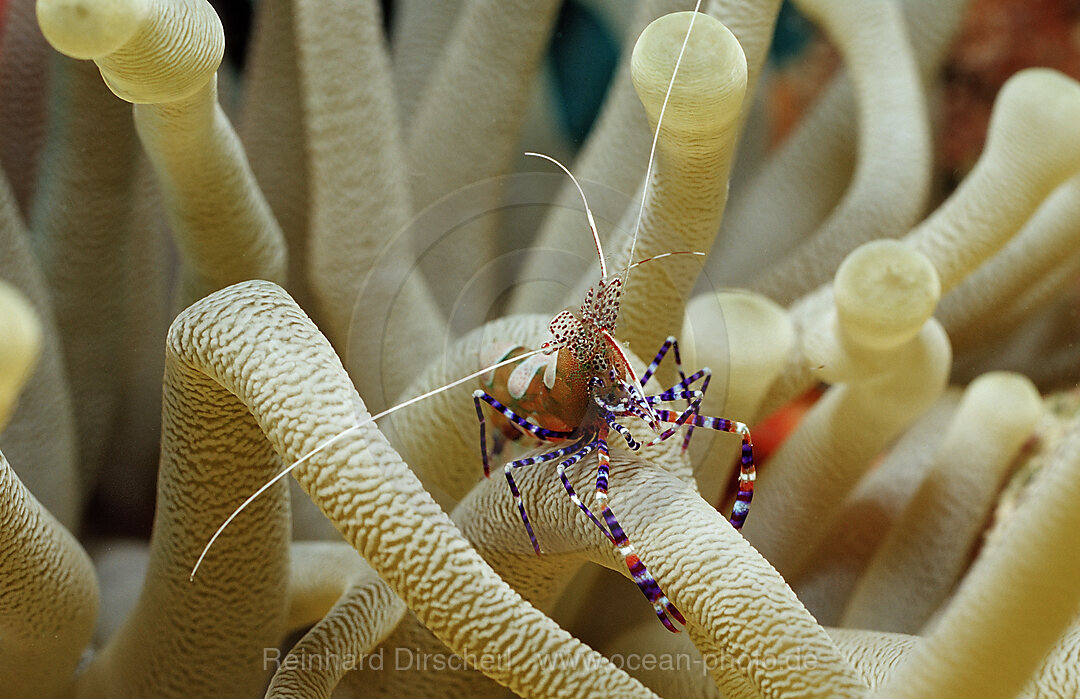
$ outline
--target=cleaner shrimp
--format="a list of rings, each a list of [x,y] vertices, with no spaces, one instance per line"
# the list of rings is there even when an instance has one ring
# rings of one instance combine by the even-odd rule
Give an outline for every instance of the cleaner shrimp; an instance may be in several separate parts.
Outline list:
[[[577,180],[565,166],[545,154],[526,153],[553,162],[569,176],[581,195],[599,259],[601,277],[597,285],[589,289],[579,311],[563,310],[548,325],[554,339],[541,345],[541,356],[519,347],[509,349],[498,364],[518,360],[503,383],[496,383],[494,369],[487,373],[484,389],[475,390],[473,396],[480,427],[480,440],[485,478],[491,474],[483,404],[502,417],[501,432],[508,440],[528,435],[544,443],[569,444],[504,464],[503,471],[533,549],[539,555],[541,550],[513,475],[514,469],[560,459],[556,471],[570,499],[622,554],[629,572],[666,628],[676,633],[673,620],[685,625],[685,619],[663,592],[638,555],[608,503],[609,435],[613,430],[635,451],[668,439],[685,426],[682,449],[687,450],[695,426],[739,434],[742,444],[738,490],[729,522],[738,530],[746,519],[753,493],[755,470],[750,432],[744,424],[723,418],[700,415],[699,409],[712,376],[708,367],[687,376],[682,367],[677,339],[669,336],[642,375],[637,377],[622,346],[614,337],[622,290],[631,268],[677,253],[666,253],[631,264],[621,274],[609,276],[600,239],[590,207]],[[598,458],[595,498],[600,510],[599,517],[581,500],[566,475],[565,471],[594,450]],[[670,351],[680,380],[659,394],[646,395],[643,389]],[[640,442],[618,418],[638,418],[653,432],[650,442]],[[685,400],[689,403],[682,412],[656,407],[661,403]]]
[[[491,468],[484,404],[493,412],[493,422],[505,439],[514,440],[527,435],[554,448],[503,464],[503,472],[534,552],[542,552],[512,473],[518,468],[555,461],[559,479],[571,500],[622,555],[630,575],[650,603],[660,621],[673,633],[686,620],[665,594],[638,555],[608,503],[609,454],[608,439],[613,430],[635,452],[666,440],[685,427],[681,450],[686,451],[695,427],[738,434],[742,442],[737,492],[729,522],[738,530],[745,521],[753,494],[755,471],[752,442],[746,424],[724,418],[701,415],[699,410],[713,374],[707,367],[687,375],[682,367],[678,341],[669,336],[640,377],[634,371],[625,350],[614,337],[621,293],[633,267],[675,254],[704,254],[699,252],[668,252],[632,263],[633,253],[644,212],[644,195],[638,213],[627,265],[621,273],[609,275],[595,219],[581,186],[567,167],[549,155],[525,153],[555,163],[571,180],[580,194],[599,260],[600,280],[588,290],[580,309],[560,311],[548,324],[553,339],[534,349],[512,346],[497,362],[367,418],[332,437],[299,458],[254,492],[226,519],[209,540],[189,574],[192,580],[214,542],[247,505],[307,460],[355,430],[444,391],[481,378],[480,386],[472,393],[478,419],[483,473],[488,478]],[[595,495],[599,516],[581,500],[566,475],[568,469],[594,451],[597,456]],[[700,5],[698,0],[677,59],[652,140],[645,180],[650,178],[663,117]],[[657,394],[646,395],[644,387],[670,352],[680,380]],[[621,420],[643,421],[651,433],[648,441],[638,439]],[[687,401],[683,410],[664,409],[661,404]],[[510,368],[500,381],[495,380],[502,368]]]

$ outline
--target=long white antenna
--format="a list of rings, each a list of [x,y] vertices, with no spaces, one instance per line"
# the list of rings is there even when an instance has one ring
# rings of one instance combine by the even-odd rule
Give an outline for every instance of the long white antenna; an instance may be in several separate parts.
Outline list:
[[[577,189],[583,201],[588,222],[595,244],[600,262],[601,280],[606,280],[607,273],[606,268],[606,263],[599,236],[592,212],[581,186],[578,181],[568,168],[556,159],[548,155],[537,152],[525,152],[525,156],[540,157],[553,163],[563,170],[569,177]]]
[[[642,259],[634,263],[629,265],[628,270],[649,262],[677,255],[686,255],[705,256],[705,253],[700,251],[678,251],[674,252],[669,252]]]
[[[198,570],[213,544],[234,519],[253,501],[275,484],[313,456],[353,432],[372,423],[381,418],[430,397],[478,377],[486,373],[536,354],[546,351],[550,348],[542,348],[506,359],[442,386],[410,399],[367,418],[338,433],[321,443],[284,469],[259,488],[234,510],[214,533],[200,554],[189,576],[189,581],[193,581]]]
[[[700,9],[702,0],[697,0],[691,16],[688,28],[676,60],[672,75],[661,107],[651,145],[638,215],[632,239],[629,257],[627,259],[627,266],[624,276],[624,284],[632,266],[634,253],[645,207],[646,195],[650,181],[655,159],[655,153],[664,116],[676,78],[682,60],[698,13]]]

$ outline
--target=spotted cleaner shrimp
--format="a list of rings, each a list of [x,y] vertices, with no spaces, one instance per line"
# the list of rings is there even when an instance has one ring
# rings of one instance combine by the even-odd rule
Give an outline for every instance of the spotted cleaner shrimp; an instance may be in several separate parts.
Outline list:
[[[518,468],[555,461],[557,473],[570,499],[623,555],[628,570],[666,628],[677,633],[674,621],[684,625],[686,620],[661,589],[638,555],[608,503],[609,452],[608,437],[613,430],[635,451],[665,441],[685,427],[682,446],[684,453],[696,427],[738,434],[742,441],[738,489],[729,521],[738,530],[746,519],[753,494],[755,471],[751,435],[745,424],[723,418],[700,415],[700,407],[712,376],[708,367],[687,375],[682,367],[677,339],[669,336],[640,377],[636,374],[623,347],[614,337],[622,290],[633,267],[671,255],[702,253],[672,251],[630,264],[619,274],[609,274],[593,215],[581,187],[569,169],[548,155],[527,153],[553,162],[569,176],[582,198],[599,260],[600,281],[588,290],[581,308],[558,313],[548,325],[553,338],[534,350],[513,346],[491,365],[368,417],[322,443],[277,474],[250,496],[220,526],[203,549],[189,576],[192,581],[214,542],[248,504],[311,457],[357,429],[436,394],[480,378],[482,387],[472,393],[479,425],[483,471],[486,478],[491,470],[484,405],[493,412],[493,422],[508,440],[528,435],[555,448],[505,463],[503,472],[535,553],[542,553],[512,473]],[[600,514],[596,515],[577,495],[565,472],[594,450],[597,455],[596,500]],[[676,384],[654,395],[645,395],[644,387],[670,352],[679,378]],[[658,119],[645,177],[648,183],[664,113],[694,23],[692,15]],[[650,441],[639,440],[620,420],[642,420],[651,432]],[[686,408],[672,411],[659,405],[686,400]],[[633,239],[635,244],[644,208],[643,196]],[[628,260],[633,261],[633,242]]]
[[[526,153],[553,162],[569,176],[581,195],[599,259],[601,277],[597,285],[589,289],[579,310],[562,310],[548,325],[554,340],[542,344],[540,356],[521,347],[508,348],[498,364],[517,359],[502,382],[496,382],[496,369],[485,374],[485,389],[476,389],[473,396],[480,427],[480,443],[485,477],[491,475],[483,405],[487,404],[502,419],[501,434],[511,440],[528,434],[541,442],[568,445],[506,463],[502,469],[533,548],[539,556],[541,550],[513,475],[514,469],[561,459],[555,469],[570,499],[622,554],[629,572],[666,628],[678,632],[671,619],[686,624],[680,612],[668,599],[637,554],[608,503],[609,433],[614,430],[635,451],[668,439],[685,426],[682,449],[687,450],[695,426],[739,434],[742,440],[738,489],[729,522],[739,530],[748,515],[755,477],[752,441],[747,425],[727,419],[700,415],[699,409],[712,376],[708,367],[687,376],[682,367],[677,338],[668,337],[642,375],[638,378],[622,346],[614,337],[622,289],[631,268],[677,253],[665,253],[630,264],[622,274],[609,276],[598,232],[585,195],[571,172],[555,159],[540,153]],[[599,517],[581,500],[566,475],[565,471],[594,450],[598,458],[595,496],[600,512]],[[643,389],[670,351],[680,381],[658,394],[646,395]],[[618,419],[628,417],[644,421],[653,434],[652,440],[642,444]],[[688,404],[682,411],[659,408],[658,404],[686,400]]]

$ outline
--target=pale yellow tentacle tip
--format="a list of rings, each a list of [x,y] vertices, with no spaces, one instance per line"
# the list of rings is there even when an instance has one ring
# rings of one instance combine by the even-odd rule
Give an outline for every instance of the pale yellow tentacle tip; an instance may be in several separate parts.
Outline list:
[[[1076,80],[1056,70],[1048,68],[1028,68],[1013,75],[1004,83],[997,99],[1006,110],[1021,106],[1041,108],[1044,119],[1070,119],[1080,108],[1080,91]]]
[[[1030,68],[1018,72],[1008,79],[999,92],[987,131],[987,152],[1012,147],[1024,161],[1041,170],[1062,168],[1057,177],[1066,177],[1075,170],[1075,160],[1080,149],[1080,138],[1075,126],[1080,114],[1080,83],[1056,70],[1045,68]]]
[[[1041,412],[1043,404],[1042,398],[1036,386],[1027,376],[1013,371],[998,370],[984,373],[973,380],[969,386],[968,391],[975,394],[981,402],[989,403],[1006,404],[1013,406],[1022,406],[1025,412]]]
[[[37,315],[25,297],[13,287],[0,280],[0,431],[4,428],[14,408],[18,394],[31,374],[40,353],[42,331]]]
[[[95,59],[113,53],[127,43],[140,27],[148,11],[149,0],[38,0],[36,5],[37,19],[43,34],[50,44],[58,51],[76,59]]]
[[[941,283],[935,268],[927,257],[907,244],[894,240],[877,240],[861,246],[848,255],[838,269],[834,283],[834,290],[837,313],[847,336],[865,347],[885,348],[897,346],[915,336],[933,313],[941,293]]]
[[[738,41],[723,23],[706,14],[689,12],[677,12],[660,17],[647,26],[636,42],[631,58],[631,74],[635,87],[652,123],[656,122],[668,90],[676,59],[685,39],[686,47],[680,63],[677,82],[671,87],[671,96],[664,114],[665,129],[709,131],[723,124],[714,123],[720,119],[724,124],[735,121],[746,89],[747,75],[746,57]],[[692,16],[694,21],[693,30],[687,41],[686,34]]]
[[[38,22],[46,38],[60,52],[75,58],[94,59],[107,86],[120,98],[136,104],[158,104],[186,99],[202,90],[216,73],[224,52],[224,34],[220,20],[208,0],[37,0]]]

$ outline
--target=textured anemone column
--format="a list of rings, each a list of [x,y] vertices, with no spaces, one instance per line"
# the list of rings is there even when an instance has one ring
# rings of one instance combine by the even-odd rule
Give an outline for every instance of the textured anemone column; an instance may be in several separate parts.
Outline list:
[[[747,66],[747,95],[753,94],[769,53],[781,4],[781,0],[760,0],[753,2],[744,2],[740,0],[706,0],[704,7],[706,13],[722,22],[737,39],[745,55]],[[741,120],[745,120],[750,101],[744,104]]]
[[[769,269],[779,252],[791,249],[822,223],[843,196],[855,166],[856,153],[855,138],[859,131],[856,121],[855,89],[847,70],[841,70],[792,132],[768,159],[739,196],[733,199],[721,235],[722,245],[708,262],[709,275],[714,279],[729,284],[750,284],[760,270]],[[937,82],[940,67],[953,38],[961,25],[967,0],[906,0],[900,4],[910,50],[903,51],[915,57],[923,81],[932,86]],[[878,3],[835,3],[837,11],[861,11],[863,6],[878,8]],[[823,282],[833,269],[825,267],[817,273]],[[756,241],[756,245],[746,245],[739,242],[748,239]]]
[[[383,42],[381,16],[377,4],[291,1],[262,3],[257,10],[255,38],[248,62],[242,133],[254,171],[285,234],[290,264],[287,289],[302,307],[318,313],[317,320],[345,358],[358,388],[374,410],[396,398],[407,381],[402,375],[427,362],[434,338],[442,337],[442,320],[420,276],[409,275],[402,286],[380,285],[367,278],[378,268],[400,272],[412,266],[411,251],[404,246],[388,245],[410,219],[410,206],[404,159]],[[384,355],[388,346],[396,348],[391,362]],[[357,303],[362,288],[366,302]]]
[[[807,612],[777,573],[731,526],[682,479],[659,461],[654,463],[638,456],[612,460],[609,502],[641,558],[669,598],[687,618],[689,632],[701,654],[711,658],[712,677],[725,696],[810,697],[862,696],[865,687],[823,630]],[[549,551],[538,564],[505,483],[493,478],[478,485],[454,514],[467,534],[507,580],[541,590],[552,583],[543,580],[571,558],[586,558],[628,576],[624,561],[566,495],[550,464],[521,469],[518,482],[541,543]],[[584,501],[592,506],[596,463],[592,457],[580,461],[567,475]],[[653,616],[645,599],[635,590],[635,606],[627,608],[610,602],[595,610],[593,616],[641,614],[641,619]]]
[[[24,216],[29,215],[40,154],[46,139],[48,105],[47,91],[35,88],[47,83],[51,50],[38,29],[34,10],[35,0],[10,0],[3,5],[2,35],[0,39],[0,104],[4,105],[0,112],[0,169],[10,177],[17,207]]]
[[[739,116],[746,84],[746,59],[736,39],[718,20],[698,14],[660,123],[653,177],[647,182],[643,213],[633,255],[636,260],[671,251],[708,252],[723,214]],[[661,345],[666,337],[681,329],[684,308],[703,263],[703,257],[685,254],[631,270],[623,293],[618,335],[643,356]],[[684,42],[693,13],[675,13],[656,20],[639,37],[632,59],[632,78],[652,127],[655,131],[677,59]],[[629,263],[630,243],[626,243],[612,261],[615,271]],[[637,221],[637,211],[631,211],[624,228],[632,231]]]
[[[578,696],[592,692],[631,696],[648,696],[640,685],[564,631],[511,590],[480,558],[372,423],[341,435],[368,415],[328,342],[280,288],[265,282],[254,281],[230,287],[192,306],[173,323],[168,342],[170,364],[190,377],[202,377],[194,390],[222,402],[221,408],[252,416],[259,426],[236,417],[246,436],[272,445],[288,463],[324,444],[323,448],[293,472],[303,487],[342,533],[398,595],[451,650],[476,662],[485,657],[504,660],[478,668],[522,696]],[[193,586],[195,590],[239,566],[227,560],[214,563],[218,545],[245,549],[267,537],[262,526],[237,522],[212,548]],[[235,504],[239,495],[252,492],[252,487],[225,486],[227,491],[189,499],[194,503],[207,499]],[[186,549],[169,574],[186,577],[196,551]],[[567,666],[555,669],[539,660],[556,655],[567,659]],[[214,523],[223,520],[221,510],[199,515]],[[237,470],[231,463],[215,478],[202,479],[222,484],[223,474]],[[590,668],[584,678],[570,672],[570,667]],[[206,538],[207,532],[189,533],[187,539]]]
[[[242,133],[253,169],[282,228],[289,249],[288,288],[297,303],[310,311],[347,361],[355,383],[374,410],[385,406],[406,383],[396,374],[426,361],[431,337],[440,336],[441,320],[419,277],[409,277],[403,289],[364,283],[375,264],[399,270],[408,268],[412,261],[400,254],[380,256],[379,251],[406,222],[409,209],[403,159],[382,43],[380,12],[373,2],[288,2],[264,2],[257,8],[254,41],[248,60]],[[293,522],[296,539],[311,539],[337,535],[305,496],[294,499]],[[394,345],[399,362],[383,362],[383,352]],[[362,285],[366,303],[356,303]]]
[[[908,235],[907,240],[930,257],[941,275],[944,292],[953,289],[999,251],[1008,255],[1007,245],[1030,220],[1041,228],[1047,221],[1036,214],[1045,199],[1048,207],[1057,209],[1062,200],[1050,194],[1080,170],[1080,137],[1074,126],[1080,118],[1080,82],[1048,69],[1029,69],[1016,74],[1005,83],[996,101],[987,136],[987,145],[974,169],[955,192],[932,216]],[[1051,273],[1017,298],[1015,303],[994,311],[994,322],[1023,319],[1028,305],[1044,301],[1061,278]],[[1075,355],[1070,351],[1055,368],[1051,351],[1043,351],[1042,363],[1049,377],[1075,377]]]
[[[920,485],[943,435],[942,426],[949,423],[958,406],[961,390],[949,389],[912,424],[866,476],[861,479],[830,524],[828,531],[805,565],[803,573],[792,583],[799,597],[819,622],[827,626],[837,625],[849,597],[893,523],[898,520]]]
[[[537,69],[558,5],[551,0],[541,2],[476,0],[467,0],[449,31],[444,52],[436,65],[408,134],[408,156],[414,205],[419,210],[456,188],[483,178],[505,173],[516,159],[518,129],[527,105],[530,79]],[[485,119],[476,119],[475,109],[483,105]],[[488,62],[489,56],[500,56],[499,62]]]
[[[1002,366],[1007,366],[1026,375],[1037,385],[1050,390],[1067,387],[1080,381],[1080,345],[1076,341],[1075,324],[1072,318],[1074,305],[1070,300],[1073,282],[1080,276],[1080,258],[1070,252],[1052,264],[1045,274],[1033,277],[1031,283],[1016,296],[1008,300],[997,313],[985,315],[978,329],[986,334],[986,341],[969,347],[956,367],[957,374],[967,377]],[[974,333],[968,333],[969,341]]]
[[[1080,695],[1080,616],[1078,616],[1051,651],[1045,657],[1037,674],[1025,688],[1025,692],[1033,696],[1064,696],[1068,697]]]
[[[917,633],[961,577],[968,556],[990,514],[1011,463],[1031,433],[1043,410],[1038,392],[1028,379],[1018,374],[995,372],[978,377],[968,388],[926,478],[901,518],[896,522],[856,588],[841,619],[840,626],[907,633]]]
[[[4,678],[3,692],[12,696],[52,696],[67,687],[82,653],[90,640],[97,612],[98,591],[91,562],[74,537],[27,491],[0,453],[0,636],[3,640],[3,651],[0,655],[0,671]],[[5,427],[14,402],[40,352],[42,329],[29,302],[8,285],[0,282],[0,327],[5,328],[0,340],[0,432]]]
[[[646,169],[650,143],[649,127],[631,78],[632,41],[625,41],[619,64],[607,90],[602,107],[571,169],[589,194],[589,183],[599,183],[626,196],[627,202],[640,185]],[[522,280],[538,280],[539,284],[521,283],[516,287],[508,309],[510,313],[550,312],[553,305],[543,285],[551,277],[546,267],[552,263],[545,250],[571,251],[585,259],[595,259],[595,247],[587,231],[579,194],[571,182],[567,180],[561,188],[558,197],[541,224],[533,241],[533,247],[537,249],[526,261],[518,277]],[[636,38],[646,26],[660,16],[687,8],[685,0],[643,0],[636,3],[633,15],[625,35],[626,39]],[[569,303],[581,303],[576,290],[559,289],[559,293],[566,294]],[[609,232],[602,230],[605,245],[622,234],[617,231]]]
[[[493,511],[502,513],[500,506],[511,497],[505,479],[495,477],[497,487],[477,486],[481,500],[470,494],[453,510],[451,517],[489,565],[519,594],[530,603],[546,611],[577,569],[586,562],[581,556],[552,553],[546,547],[552,540],[548,536],[563,538],[562,527],[576,534],[574,519],[562,523],[559,531],[547,530],[543,533],[546,556],[537,557],[529,544],[516,509],[514,513],[516,528],[504,526],[491,527],[483,515],[477,516],[476,507],[487,508],[482,494],[502,495]],[[482,674],[460,663],[442,662],[452,654],[413,614],[408,614],[375,653],[385,658],[393,655],[395,666],[406,665],[408,672],[387,672],[385,667],[365,665],[345,678],[343,686],[377,695],[414,696],[437,694],[447,696],[502,697],[505,691]],[[552,499],[566,496],[553,480],[527,493],[530,510],[537,507],[553,511],[559,509]],[[477,455],[465,461],[474,483],[479,472]],[[635,591],[634,605],[641,604],[640,594]],[[471,400],[465,395],[463,403],[471,408]],[[562,658],[552,657],[547,662],[559,662]],[[427,660],[438,658],[439,666]]]
[[[453,26],[465,0],[445,0],[433,3],[428,0],[404,0],[395,4],[395,16],[391,28],[391,44],[394,91],[397,101],[399,121],[404,124],[410,123],[422,99],[430,77],[436,72],[437,65],[450,35],[448,28]]]
[[[161,394],[160,390],[164,364],[163,341],[173,314],[174,275],[169,273],[175,259],[167,228],[161,222],[162,210],[150,163],[145,156],[139,156],[134,164],[133,209],[127,226],[130,233],[124,251],[126,261],[122,283],[123,295],[122,315],[107,322],[121,325],[120,353],[113,360],[121,359],[125,370],[121,378],[116,418],[112,424],[95,493],[97,504],[116,516],[117,521],[148,522],[152,517],[160,438]]]
[[[1073,254],[1080,244],[1080,228],[1075,224],[1080,218],[1080,174],[1076,174],[1054,191],[1024,226],[995,257],[974,272],[942,300],[938,316],[949,331],[951,340],[957,349],[985,342],[987,338],[1015,329],[1021,320],[1056,297],[1076,276],[1080,257]],[[1033,287],[1039,291],[1035,304],[1025,295]]]
[[[242,112],[237,124],[237,130],[255,177],[281,229],[286,243],[288,264],[286,289],[303,308],[314,308],[307,272],[308,266],[308,226],[310,210],[308,177],[300,176],[306,169],[302,103],[300,95],[298,56],[294,34],[293,2],[260,2],[253,10],[250,43],[244,65]],[[338,65],[337,70],[347,71],[350,67]]]
[[[602,649],[609,657],[618,657],[631,666],[634,676],[659,695],[668,699],[721,699],[721,695],[709,673],[698,668],[706,668],[706,661],[693,645],[688,634],[673,634],[649,621],[644,621],[611,638]]]
[[[754,498],[755,517],[749,518],[743,532],[783,575],[793,577],[826,530],[837,508],[877,454],[940,395],[948,377],[951,355],[947,337],[938,322],[930,318],[941,291],[936,272],[926,257],[899,241],[884,240],[865,244],[847,256],[835,279],[835,316],[816,338],[819,344],[806,349],[806,360],[821,379],[836,384],[819,400],[773,458],[759,479]]]
[[[842,654],[856,669],[869,685],[870,689],[876,691],[886,682],[893,671],[919,643],[918,637],[901,634],[851,629],[831,628],[827,631]]]
[[[1080,120],[1080,83],[1054,70],[1036,68],[1021,71],[1007,81],[997,97],[988,130],[986,146],[975,167],[945,203],[906,237],[907,242],[930,257],[939,274],[943,291],[947,292],[1003,246],[1024,224],[1053,190],[1080,169],[1080,133],[1074,127]]]
[[[0,654],[0,671],[4,678],[3,692],[11,696],[55,696],[70,685],[73,672],[91,638],[97,613],[98,589],[91,561],[74,537],[22,485],[4,456],[0,453],[0,635],[3,639],[4,652]]]
[[[1080,431],[1075,422],[1027,496],[1032,506],[1019,510],[998,539],[985,548],[931,632],[890,677],[881,697],[973,696],[988,697],[1015,697],[1038,669],[1043,658],[1072,623],[1080,606],[1080,551],[1074,538],[1080,527]]]
[[[611,657],[619,657],[628,665],[634,665],[635,676],[660,695],[669,699],[719,699],[721,695],[708,673],[698,670],[718,661],[716,657],[702,657],[686,635],[673,635],[652,622],[644,622],[621,634],[603,649]],[[843,656],[873,692],[887,679],[889,674],[918,642],[918,638],[901,634],[826,628],[827,633]]]
[[[843,56],[854,87],[857,106],[858,141],[855,168],[845,194],[822,224],[780,262],[766,267],[754,288],[784,304],[826,281],[846,254],[863,242],[879,238],[895,238],[908,231],[923,213],[929,189],[932,157],[928,116],[916,60],[906,35],[899,7],[892,1],[842,3],[829,0],[801,0],[800,9],[825,28]]]
[[[29,238],[6,178],[0,177],[0,279],[14,287],[29,300],[40,322],[42,334],[41,358],[25,386],[19,403],[0,439],[0,446],[17,467],[20,479],[49,512],[71,531],[78,530],[81,506],[75,426],[70,397],[61,351],[60,339],[56,329],[46,283],[30,246]]]
[[[270,372],[282,377],[288,368],[265,366],[228,375],[228,389],[219,384],[207,357],[188,357],[183,338],[177,338],[183,326],[183,315],[173,325],[167,347],[163,396],[163,428],[156,512],[147,573],[139,600],[128,618],[79,679],[80,691],[92,696],[222,695],[249,696],[263,688],[272,669],[266,661],[265,648],[276,648],[284,636],[288,559],[289,510],[285,485],[279,484],[246,509],[226,536],[220,538],[193,581],[188,578],[200,552],[217,527],[242,499],[279,471],[282,464],[251,415],[251,410],[229,392],[248,382],[264,382]],[[204,341],[229,346],[231,339],[257,330],[250,315],[238,309],[219,328],[204,328]]]
[[[407,612],[401,621],[386,638],[365,658],[365,662],[345,675],[338,686],[337,693],[344,697],[359,696],[421,696],[474,697],[478,699],[506,699],[507,690],[480,672],[470,667],[427,629],[412,612]]]
[[[445,29],[449,34],[434,73],[428,78],[422,101],[418,104],[407,137],[406,157],[413,208],[418,212],[462,187],[507,173],[518,158],[520,130],[528,107],[531,88],[560,5],[556,0],[466,0],[452,26]],[[426,271],[437,300],[445,312],[452,308],[458,291],[466,286],[477,266],[494,258],[498,245],[492,217],[484,217],[431,251],[436,262]],[[498,186],[491,188],[492,198],[477,203],[478,214],[490,213],[500,205]],[[477,281],[482,285],[495,281],[486,277]]]
[[[343,542],[302,542],[291,546],[292,564],[289,586],[289,628],[313,627],[291,649],[274,675],[267,693],[268,697],[299,697],[304,698],[329,697],[342,676],[352,667],[363,665],[365,654],[392,632],[401,620],[405,610],[404,604],[350,546]]]
[[[133,103],[138,133],[156,171],[172,229],[185,262],[180,302],[186,303],[227,284],[249,278],[284,279],[285,251],[283,236],[254,180],[237,137],[217,101],[215,74],[225,47],[220,21],[206,0],[115,0],[92,5],[72,4],[58,0],[38,0],[38,16],[43,32],[56,49],[75,58],[94,58],[107,85],[121,98]]]
[[[391,243],[410,218],[409,190],[388,61],[382,34],[382,18],[377,2],[301,0],[292,4],[293,34],[296,47],[309,199],[307,275],[325,331],[347,361],[356,386],[372,409],[382,409],[398,398],[417,368],[429,362],[442,335],[442,316],[418,273],[407,276],[401,286],[379,284],[381,270],[407,271],[414,263],[408,247]]]
[[[392,416],[396,441],[404,457],[438,502],[449,510],[464,497],[483,475],[478,423],[471,392],[482,385],[479,376],[476,380],[432,396]],[[551,337],[548,327],[551,317],[538,315],[520,315],[500,318],[470,332],[447,348],[445,361],[435,363],[419,375],[402,397],[407,398],[420,395],[477,371],[497,361],[502,353],[515,346],[532,350]],[[437,441],[430,438],[432,434],[441,435]]]
[[[116,417],[127,371],[115,371],[118,356],[138,362],[125,345],[139,329],[126,324],[127,283],[132,278],[159,279],[162,271],[147,264],[149,259],[134,254],[135,237],[143,234],[133,228],[134,163],[139,147],[131,121],[130,106],[119,100],[103,85],[95,65],[52,53],[50,145],[43,159],[30,227],[35,233],[39,258],[50,288],[57,324],[65,349],[65,360],[78,427],[83,493],[92,494]],[[164,297],[139,294],[142,302],[162,315],[166,308]],[[158,347],[162,338],[156,336],[153,343]]]

